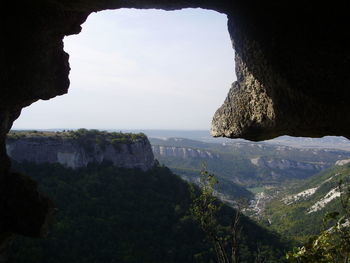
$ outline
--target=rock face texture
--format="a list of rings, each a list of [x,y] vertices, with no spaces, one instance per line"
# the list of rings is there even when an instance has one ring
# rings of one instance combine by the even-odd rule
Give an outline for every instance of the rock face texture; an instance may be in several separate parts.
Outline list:
[[[233,85],[223,105],[215,114],[212,125],[213,136],[240,137],[252,140],[268,139],[283,134],[314,137],[326,135],[342,135],[350,138],[350,117],[349,113],[350,83],[350,51],[349,47],[350,33],[348,29],[348,9],[340,4],[299,1],[193,0],[179,0],[175,1],[161,0],[29,0],[20,2],[16,1],[4,1],[1,10],[1,33],[3,41],[0,50],[1,93],[0,104],[0,184],[8,186],[0,189],[0,226],[6,226],[8,222],[18,221],[18,213],[10,214],[2,209],[15,197],[7,192],[10,187],[17,187],[12,181],[24,183],[23,177],[10,173],[10,163],[6,153],[5,137],[15,119],[19,116],[21,109],[40,99],[49,99],[67,92],[69,85],[69,70],[68,55],[63,50],[63,36],[79,33],[81,25],[91,12],[125,7],[136,8],[159,8],[169,10],[191,7],[207,8],[228,14],[228,28],[236,54],[236,72],[238,79]],[[36,194],[35,185],[31,184],[27,190],[34,196]],[[45,204],[45,199],[38,196],[32,199]],[[6,232],[16,232],[14,226]],[[33,207],[37,204],[33,200]],[[16,231],[24,233],[28,231]]]
[[[152,145],[152,148],[153,152],[156,156],[169,157],[189,158],[213,159],[219,158],[219,154],[214,154],[209,151],[184,147],[161,146],[156,145]]]
[[[69,138],[53,136],[48,136],[24,137],[16,139],[8,139],[6,146],[9,157],[18,162],[27,161],[37,163],[59,163],[66,167],[77,169],[75,168],[85,167],[90,163],[101,163],[105,161],[111,161],[116,167],[129,168],[138,168],[144,171],[148,170],[154,166],[154,158],[150,143],[146,137],[113,145],[112,143],[106,143],[102,145],[88,141],[84,143],[80,140]]]
[[[228,27],[236,54],[236,68],[237,80],[233,85],[224,103],[215,113],[212,124],[212,132],[213,136],[241,137],[251,140],[263,140],[282,135],[317,137],[341,134],[349,138],[350,118],[342,116],[341,112],[346,112],[347,105],[345,98],[350,81],[344,70],[349,66],[350,53],[344,49],[349,42],[349,33],[343,33],[346,14],[337,7],[330,5],[322,4],[316,6],[310,2],[304,5],[298,2],[270,3],[266,1],[255,2],[247,4],[238,4],[240,8],[229,14]]]
[[[336,161],[335,165],[338,166],[343,166],[349,163],[350,163],[350,159],[346,159],[344,160],[340,160]]]
[[[270,158],[266,157],[257,157],[259,158],[255,158],[251,159],[251,163],[256,166],[262,168],[267,168],[284,170],[289,169],[301,169],[307,171],[312,171],[316,173],[329,166],[330,165],[320,163],[316,164],[304,162],[300,162],[291,160],[283,159]]]

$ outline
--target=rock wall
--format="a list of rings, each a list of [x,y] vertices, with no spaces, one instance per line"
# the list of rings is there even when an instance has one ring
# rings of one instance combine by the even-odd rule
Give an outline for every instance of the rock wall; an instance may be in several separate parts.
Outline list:
[[[153,145],[152,144],[152,149],[155,156],[168,157],[176,157],[185,159],[186,158],[193,158],[210,159],[214,159],[219,158],[219,155],[205,150],[196,149],[184,147],[163,146]]]
[[[258,167],[263,168],[267,168],[284,170],[293,169],[300,169],[306,171],[311,171],[316,173],[317,172],[330,166],[328,165],[330,164],[322,163],[311,163],[294,161],[292,160],[282,159],[263,157],[258,157],[250,160],[252,164]]]
[[[82,167],[86,167],[89,163],[101,163],[104,161],[111,161],[116,167],[131,168],[137,168],[146,171],[153,167],[154,163],[154,158],[150,144],[147,138],[134,141],[128,143],[115,145],[109,144],[101,146],[95,143],[88,148],[77,140],[58,137],[41,137],[27,137],[14,140],[9,140],[6,145],[7,150],[9,157],[18,162],[27,161],[37,163],[59,163],[63,165],[74,169]]]

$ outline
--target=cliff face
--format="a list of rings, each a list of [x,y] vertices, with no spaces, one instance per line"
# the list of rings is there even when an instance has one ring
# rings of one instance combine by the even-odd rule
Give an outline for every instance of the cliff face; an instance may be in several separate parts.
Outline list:
[[[155,155],[158,155],[164,157],[170,157],[187,158],[191,157],[192,158],[212,159],[216,159],[219,158],[219,155],[205,150],[182,147],[166,146],[152,145],[152,149]]]
[[[292,160],[282,159],[273,158],[261,157],[257,157],[259,158],[255,158],[251,159],[251,163],[256,166],[262,168],[281,169],[279,170],[292,169],[301,169],[307,171],[312,171],[317,172],[322,170],[329,166],[325,163],[316,163],[300,162]]]
[[[43,136],[33,135],[29,135],[25,137],[8,139],[6,145],[7,151],[10,157],[18,162],[28,161],[38,163],[59,163],[67,167],[74,168],[84,167],[93,162],[100,163],[104,161],[111,161],[116,167],[131,168],[138,168],[144,171],[148,170],[154,165],[154,159],[150,143],[146,137],[141,137],[134,139],[127,139],[122,142],[115,143],[111,140],[107,139],[103,142],[96,140],[96,137],[76,137],[56,136],[54,133]]]

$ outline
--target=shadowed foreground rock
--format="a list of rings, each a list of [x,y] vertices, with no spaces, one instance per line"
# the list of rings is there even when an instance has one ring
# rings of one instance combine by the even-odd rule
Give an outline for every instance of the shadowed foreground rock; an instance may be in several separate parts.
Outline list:
[[[348,28],[348,9],[340,4],[298,1],[194,0],[169,1],[165,0],[136,0],[132,1],[110,0],[30,0],[26,1],[7,1],[1,4],[1,33],[3,41],[0,50],[1,93],[0,102],[0,169],[1,195],[0,204],[1,212],[0,225],[3,233],[10,232],[36,236],[40,235],[40,224],[44,224],[45,212],[49,212],[47,200],[36,193],[35,186],[26,180],[11,178],[10,167],[5,148],[5,137],[15,119],[19,116],[21,109],[40,99],[48,99],[67,93],[69,85],[69,69],[68,56],[63,49],[63,36],[79,33],[82,24],[91,12],[124,7],[145,8],[159,8],[169,10],[191,7],[199,7],[215,10],[228,15],[228,28],[236,54],[236,65],[237,82],[234,83],[224,104],[216,113],[213,120],[212,130],[213,136],[240,137],[252,140],[264,140],[283,134],[314,137],[328,135],[342,135],[350,138],[350,92],[349,88],[350,80],[350,52],[349,48],[350,32]],[[21,198],[30,204],[31,214],[27,214],[27,208],[20,203]],[[18,195],[18,189],[26,190]],[[10,208],[15,210],[3,211]],[[15,219],[21,217],[21,221]]]
[[[1,239],[10,237],[11,233],[20,234],[33,237],[45,236],[47,232],[49,223],[55,209],[51,201],[44,195],[37,190],[37,183],[27,176],[22,175],[18,173],[10,173],[6,176],[1,177],[0,182],[0,187],[1,201],[0,206],[1,216],[0,227]]]

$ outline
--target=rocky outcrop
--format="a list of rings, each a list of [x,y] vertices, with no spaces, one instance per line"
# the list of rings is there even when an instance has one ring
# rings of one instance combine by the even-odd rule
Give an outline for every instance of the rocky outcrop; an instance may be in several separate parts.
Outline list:
[[[297,136],[320,137],[326,135],[343,135],[349,138],[349,130],[350,118],[342,116],[341,112],[347,112],[348,107],[343,96],[347,96],[350,79],[346,74],[344,66],[348,68],[350,61],[350,52],[345,49],[349,37],[348,33],[343,34],[346,15],[341,6],[322,4],[316,6],[310,2],[304,5],[298,2],[294,2],[289,4],[263,1],[255,1],[245,3],[234,1],[238,9],[229,14],[228,27],[236,54],[236,70],[237,80],[233,85],[224,103],[215,114],[212,123],[212,135],[217,136],[224,136],[234,138],[242,137],[251,140],[263,140],[276,137],[283,134]]]
[[[35,136],[31,135],[14,139],[9,139],[6,145],[7,151],[10,157],[17,162],[21,162],[25,161],[37,163],[59,163],[63,165],[74,169],[82,167],[86,167],[89,163],[101,163],[107,161],[112,162],[116,167],[131,168],[138,168],[144,171],[148,170],[154,166],[154,159],[150,144],[147,138],[143,137],[135,139],[127,139],[123,142],[114,145],[111,140],[107,140],[101,144],[97,143],[95,139],[81,137],[77,138],[67,137],[63,135],[57,136],[54,132],[50,135],[40,136]]]
[[[256,157],[258,158],[253,158],[251,159],[251,163],[256,166],[261,168],[280,169],[278,170],[300,169],[306,171],[314,171],[315,173],[322,170],[329,166],[330,165],[328,165],[324,163],[319,163],[315,164],[315,163],[300,162],[291,160],[263,157]]]
[[[338,166],[342,166],[347,164],[350,163],[350,159],[346,159],[344,160],[339,160],[335,162],[335,165]]]
[[[0,230],[0,241],[6,240],[11,238],[12,233],[20,234],[32,237],[45,236],[47,233],[49,224],[55,211],[53,204],[45,194],[39,192],[37,188],[37,183],[27,176],[14,172],[13,171],[10,175],[0,178],[0,191],[5,194],[1,196],[0,209],[1,213]]]
[[[206,150],[196,149],[192,148],[182,147],[166,146],[152,145],[152,149],[155,156],[166,157],[172,157],[183,158],[183,159],[188,158],[192,158],[211,159],[215,159],[219,158],[219,155]]]

